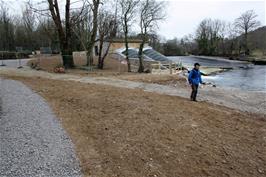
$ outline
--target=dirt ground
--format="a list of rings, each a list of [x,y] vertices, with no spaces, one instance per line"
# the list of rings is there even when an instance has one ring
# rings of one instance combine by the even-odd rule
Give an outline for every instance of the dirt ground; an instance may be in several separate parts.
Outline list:
[[[28,68],[18,70],[13,68],[2,68],[0,71],[0,75],[7,76],[34,77],[38,77],[47,79],[69,81],[80,82],[86,84],[92,84],[107,85],[121,88],[136,89],[140,89],[149,92],[160,94],[183,97],[184,98],[189,98],[191,89],[187,82],[183,81],[184,78],[176,76],[162,75],[154,75],[146,74],[148,75],[142,74],[129,75],[127,76],[125,75],[97,77],[93,77],[90,75],[83,76],[74,74],[58,74],[41,71],[32,70]],[[265,120],[266,118],[266,92],[255,92],[236,89],[230,88],[219,88],[209,84],[200,87],[198,100],[202,101],[206,101],[214,104],[224,106],[246,112],[260,114],[264,115]],[[128,79],[128,80],[122,79],[118,79],[118,77],[122,77]],[[140,83],[139,80],[145,81]],[[129,80],[135,80],[137,81],[127,81]],[[150,83],[143,83],[148,82]]]
[[[123,74],[125,75],[120,75],[116,76],[116,78],[124,80],[135,81],[147,83],[153,83],[163,85],[174,85],[178,83],[179,85],[183,85],[183,87],[186,83],[186,79],[185,77],[181,77],[176,75],[168,75],[150,74],[135,74],[129,75]]]
[[[94,67],[93,71],[90,71],[89,74],[93,76],[98,76],[115,75],[122,74],[126,72],[127,72],[127,65],[122,64],[115,59],[108,57],[105,60],[104,70],[101,70],[97,69],[98,58],[94,57],[93,67]],[[59,55],[54,55],[50,56],[40,55],[41,56],[36,56],[30,60],[27,64],[29,66],[36,65],[39,70],[41,70],[49,72],[54,72],[54,69],[59,66],[63,66],[63,61],[61,56]],[[71,69],[67,70],[67,73],[69,73],[81,75],[87,75],[89,71],[79,69],[77,68],[85,66],[87,62],[87,59],[83,57],[79,57],[77,56],[73,58],[74,66],[75,64],[76,69]]]
[[[163,85],[167,85],[174,86],[177,84],[180,86],[185,86],[186,84],[186,78],[176,74],[177,75],[163,74],[156,74],[138,73],[118,72],[117,72],[113,70],[97,70],[88,72],[84,70],[76,69],[70,69],[66,71],[68,72],[67,73],[76,75],[81,76],[100,77],[108,77],[116,79],[120,79],[123,80],[140,82],[147,83],[151,83]]]
[[[266,122],[258,115],[246,114],[223,107],[204,102],[196,103],[177,97],[149,93],[136,89],[135,90],[108,86],[80,83],[68,81],[59,81],[37,78],[31,78],[13,77],[13,79],[20,80],[45,98],[49,103],[67,131],[76,147],[76,151],[81,163],[84,176],[115,177],[197,177],[205,176],[220,177],[249,177],[266,176]]]

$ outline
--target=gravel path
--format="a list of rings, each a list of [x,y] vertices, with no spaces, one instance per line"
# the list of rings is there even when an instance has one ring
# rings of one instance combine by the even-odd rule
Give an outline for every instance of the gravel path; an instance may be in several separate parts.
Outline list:
[[[38,176],[53,177],[76,177],[81,176],[79,164],[74,152],[73,145],[71,141],[55,116],[49,107],[41,97],[33,92],[20,82],[9,80],[0,79],[0,177],[34,177]]]

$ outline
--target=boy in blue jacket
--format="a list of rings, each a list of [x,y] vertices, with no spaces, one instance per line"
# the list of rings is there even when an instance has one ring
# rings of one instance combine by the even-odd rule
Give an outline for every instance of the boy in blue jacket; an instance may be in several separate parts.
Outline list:
[[[199,69],[200,68],[200,64],[195,62],[194,67],[190,72],[188,78],[189,84],[190,84],[192,88],[191,97],[190,96],[192,102],[193,101],[198,101],[196,100],[198,89],[199,84],[204,84],[206,83],[202,82],[201,75],[201,73]]]

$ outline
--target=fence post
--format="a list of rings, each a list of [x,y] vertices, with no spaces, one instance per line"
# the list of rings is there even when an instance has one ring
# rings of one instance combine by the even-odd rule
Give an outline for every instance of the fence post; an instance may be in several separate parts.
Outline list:
[[[118,59],[119,57],[118,61],[119,60],[118,64],[119,62],[119,74],[121,74],[121,61],[122,63],[121,59],[121,55],[119,55]]]
[[[19,63],[19,66],[16,68],[19,69],[23,68],[22,64],[21,63],[21,56],[19,54],[21,53],[17,52],[16,53],[16,57]]]
[[[4,64],[3,53],[4,52],[1,52],[1,59],[2,61],[0,66],[7,66]]]
[[[159,70],[159,74],[161,74],[161,62],[159,62],[158,68]]]

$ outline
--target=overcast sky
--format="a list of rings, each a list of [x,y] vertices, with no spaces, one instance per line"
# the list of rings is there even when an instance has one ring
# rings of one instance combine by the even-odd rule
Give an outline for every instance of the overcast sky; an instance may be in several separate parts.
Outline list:
[[[160,23],[158,33],[168,39],[176,37],[180,38],[188,34],[193,34],[201,20],[205,18],[219,19],[228,22],[232,22],[244,12],[248,10],[254,10],[257,15],[258,15],[257,19],[261,22],[262,25],[266,25],[265,19],[265,13],[266,5],[265,0],[209,0],[168,0],[166,3],[167,16],[164,22]],[[21,3],[27,0],[3,0],[10,5],[10,10],[16,13],[21,13]],[[34,0],[31,1],[34,2]],[[64,0],[58,0],[63,1]]]
[[[205,18],[219,19],[223,20],[227,22],[232,22],[236,18],[240,16],[244,12],[248,10],[254,10],[257,15],[258,15],[257,19],[261,22],[262,25],[265,25],[265,12],[266,6],[265,1],[236,1],[222,0],[218,1],[214,0],[210,1],[198,1],[194,0],[194,1],[190,0],[190,1],[179,0],[177,1],[171,1],[167,3],[168,14],[165,22],[161,23],[160,26],[159,34],[164,36],[167,38],[171,38],[176,37],[180,38],[190,33],[194,33],[197,27],[201,20]]]

